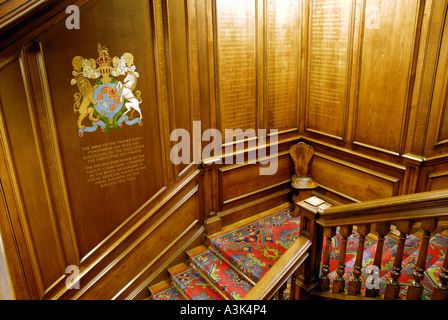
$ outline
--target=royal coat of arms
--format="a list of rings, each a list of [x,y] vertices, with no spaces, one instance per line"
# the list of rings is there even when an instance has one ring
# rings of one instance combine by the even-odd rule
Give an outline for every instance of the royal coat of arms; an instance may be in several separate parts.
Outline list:
[[[78,86],[79,92],[74,95],[75,101],[74,108],[74,112],[79,114],[77,123],[79,130],[78,134],[81,138],[87,132],[94,132],[99,128],[104,132],[108,132],[113,128],[117,130],[123,127],[123,124],[143,126],[140,104],[142,103],[141,94],[139,90],[135,91],[139,75],[134,64],[134,56],[130,53],[126,53],[119,57],[110,58],[108,48],[98,44],[98,52],[99,56],[97,60],[93,59],[86,59],[80,56],[73,57],[72,64],[74,69],[71,84]],[[116,79],[120,77],[124,77],[123,82]],[[95,81],[92,86],[90,79]]]

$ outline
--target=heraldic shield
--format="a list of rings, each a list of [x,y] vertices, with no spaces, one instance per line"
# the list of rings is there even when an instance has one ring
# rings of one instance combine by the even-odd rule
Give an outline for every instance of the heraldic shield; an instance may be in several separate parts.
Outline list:
[[[125,124],[130,126],[136,124],[142,127],[142,113],[139,105],[142,103],[141,92],[138,90],[134,93],[139,75],[134,64],[134,56],[130,53],[125,53],[121,58],[117,57],[111,59],[109,56],[109,49],[98,44],[98,50],[99,56],[97,60],[84,58],[79,56],[73,57],[72,64],[74,69],[71,84],[78,86],[79,92],[74,95],[75,101],[74,108],[74,112],[79,114],[77,124],[79,129],[78,133],[81,138],[87,132],[94,132],[99,128],[104,132],[108,132],[113,128],[118,131]],[[90,79],[97,80],[92,86]],[[116,79],[124,76],[123,82]]]

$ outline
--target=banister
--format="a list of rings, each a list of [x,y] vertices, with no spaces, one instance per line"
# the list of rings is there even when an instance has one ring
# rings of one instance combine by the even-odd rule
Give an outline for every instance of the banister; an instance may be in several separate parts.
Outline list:
[[[347,225],[377,223],[404,220],[419,220],[429,218],[448,218],[448,189],[432,191],[368,201],[331,207],[323,210],[319,210],[320,216],[316,223],[324,227],[331,227]]]
[[[244,300],[266,300],[271,299],[280,288],[294,273],[298,269],[308,256],[308,250],[311,245],[311,241],[301,235],[300,237],[295,241],[272,267],[251,290],[244,298]]]

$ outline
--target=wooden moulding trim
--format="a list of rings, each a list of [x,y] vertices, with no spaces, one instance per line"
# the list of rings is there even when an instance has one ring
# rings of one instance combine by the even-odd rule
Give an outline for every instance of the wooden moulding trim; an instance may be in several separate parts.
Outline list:
[[[321,218],[316,222],[325,227],[359,224],[382,222],[404,220],[417,220],[432,217],[448,217],[448,189],[393,197],[351,204],[337,206],[321,211]]]
[[[140,208],[118,227],[106,238],[81,260],[81,264],[82,263],[87,260],[88,257],[100,247],[102,246],[114,236],[118,231],[123,229],[137,217],[141,215],[144,211],[148,210],[148,207],[155,202],[154,207],[149,210],[135,225],[131,227],[121,239],[125,238],[125,237],[133,232],[149,219],[157,212],[177,194],[181,192],[188,184],[201,174],[201,170],[195,170],[180,183],[176,185],[174,189],[170,190],[170,188],[164,187],[151,198],[144,204]],[[162,198],[159,202],[155,203],[158,198]]]
[[[327,160],[356,170],[379,178],[390,182],[395,183],[399,182],[400,179],[373,170],[354,164],[329,156],[326,155],[319,152],[315,152],[314,155]]]
[[[205,227],[201,226],[193,235],[184,242],[182,244],[180,248],[176,250],[175,254],[171,255],[168,259],[164,261],[162,265],[148,278],[144,281],[140,283],[139,281],[150,268],[160,260],[162,256],[177,244],[196,224],[200,221],[196,220],[174,240],[156,257],[138,274],[123,288],[111,299],[113,300],[120,299],[131,300],[138,295],[139,292],[146,289],[156,276],[165,270],[179,255],[184,253],[191,244],[201,236],[205,233]],[[125,296],[127,290],[135,284],[139,284],[137,288],[132,292]]]
[[[218,213],[218,217],[222,218],[229,215],[234,214],[234,213],[257,205],[274,198],[280,196],[287,194],[291,194],[289,193],[292,192],[292,188],[287,188],[287,189],[275,192],[276,193],[271,194],[268,196],[251,201],[235,207],[222,211]]]
[[[197,185],[191,190],[178,202],[150,227],[146,230],[116,258],[104,269],[99,273],[80,290],[76,294],[73,298],[77,299],[85,293],[101,278],[110,270],[123,259],[127,256],[147,237],[156,229],[161,225],[174,213],[189,199],[195,194],[197,193],[199,189],[198,185]],[[200,221],[196,219],[182,234],[181,237],[195,225],[199,223]],[[94,269],[89,267],[87,271],[86,269],[80,276],[79,280],[81,281],[83,276],[90,270]],[[162,251],[155,260],[163,253]],[[164,252],[165,251],[170,248],[165,248]],[[178,239],[179,237],[175,238]]]
[[[333,150],[337,152],[341,152],[361,159],[365,161],[373,162],[379,165],[392,168],[401,171],[405,171],[406,167],[398,164],[387,161],[377,158],[358,152],[341,147],[336,146],[331,144],[308,137],[303,137],[303,142],[308,142],[319,145],[326,148]]]
[[[291,179],[287,179],[289,180],[282,181],[273,185],[268,186],[261,189],[258,189],[254,191],[250,192],[228,200],[223,201],[223,205],[225,205],[251,196],[268,190],[273,189],[280,186],[284,185],[288,185],[291,183]]]
[[[221,155],[216,157],[208,158],[202,160],[202,164],[204,167],[217,166],[223,166],[226,164],[218,164],[215,162],[219,162],[223,163],[227,157],[232,158],[238,155],[243,154],[245,155],[251,153],[249,152],[254,152],[258,153],[258,150],[263,149],[269,150],[271,146],[277,144],[278,150],[280,150],[280,146],[283,145],[291,144],[300,142],[300,136],[294,136],[294,137],[282,140],[274,144],[269,141],[262,145],[257,146],[252,148],[242,148],[241,150],[237,150],[227,154],[225,154],[225,147],[223,146]],[[273,155],[267,155],[263,158],[257,159],[256,161],[266,160],[272,158],[276,156],[280,156],[285,154],[289,154],[289,150],[285,152],[279,152]],[[230,165],[222,169],[222,171],[234,169],[238,167],[254,163],[254,161],[250,162],[245,161],[245,163],[243,164]]]
[[[244,298],[244,300],[263,300],[270,299],[292,275],[308,256],[308,250],[311,246],[311,241],[301,235],[272,267],[252,289]]]
[[[141,207],[92,250],[81,261],[81,271],[79,279],[82,280],[92,270],[109,256],[135,233],[147,221],[157,212],[163,208],[168,203],[189,184],[203,172],[200,170],[194,170],[180,183],[173,188],[167,188],[165,187],[146,203]],[[67,291],[63,285],[67,275],[63,275],[52,286],[53,290],[47,290],[45,299],[58,299],[64,295]],[[98,251],[103,246],[108,248],[96,258],[93,253]],[[186,196],[190,196],[199,190],[197,184]],[[131,225],[132,221],[142,214],[147,211],[135,224]],[[121,230],[125,230],[124,234],[119,234]],[[168,214],[172,214],[172,210],[168,210]],[[179,201],[184,202],[186,198]],[[153,206],[149,210],[148,206]],[[177,203],[174,207],[178,207]],[[59,292],[54,291],[59,290]]]
[[[346,194],[335,190],[324,185],[320,184],[318,184],[318,187],[345,199],[346,199],[354,203],[360,203],[361,201],[361,200],[354,198]],[[319,197],[322,197],[320,194]],[[330,199],[333,200],[334,202],[334,199]]]

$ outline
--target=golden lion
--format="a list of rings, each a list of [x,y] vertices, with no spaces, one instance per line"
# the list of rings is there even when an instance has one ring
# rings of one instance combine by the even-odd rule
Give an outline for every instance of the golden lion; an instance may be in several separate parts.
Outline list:
[[[100,120],[94,117],[94,108],[89,105],[98,103],[94,99],[93,95],[94,91],[92,86],[87,78],[85,78],[82,71],[83,67],[83,62],[87,62],[90,63],[90,67],[92,67],[96,64],[94,60],[88,61],[81,57],[78,56],[73,59],[72,64],[74,68],[75,81],[78,86],[80,93],[76,93],[74,96],[75,101],[74,108],[74,113],[79,112],[79,117],[77,123],[79,128],[82,130],[87,127],[81,123],[88,116],[90,121],[96,122]]]

